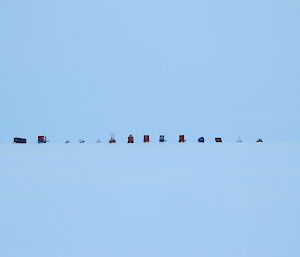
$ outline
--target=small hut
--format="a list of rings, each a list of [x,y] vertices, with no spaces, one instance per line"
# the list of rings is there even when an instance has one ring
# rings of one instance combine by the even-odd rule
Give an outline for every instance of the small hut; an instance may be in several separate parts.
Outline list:
[[[144,142],[145,143],[149,143],[150,141],[150,136],[148,135],[144,135],[143,143]]]
[[[164,135],[160,135],[159,138],[159,142],[165,142],[166,140],[165,141],[165,136]]]
[[[185,140],[185,136],[183,135],[179,135],[179,141],[177,142],[182,143],[183,143],[187,140]]]
[[[128,143],[134,143],[134,139],[133,135],[130,134],[128,137]]]

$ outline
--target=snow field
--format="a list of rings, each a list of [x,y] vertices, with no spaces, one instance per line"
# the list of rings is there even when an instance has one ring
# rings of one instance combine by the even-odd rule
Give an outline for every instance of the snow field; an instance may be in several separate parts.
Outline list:
[[[238,257],[249,256],[295,257],[300,255],[299,239],[300,235],[300,193],[299,144],[271,143],[258,144],[254,143],[190,144],[166,143],[162,144],[36,144],[18,145],[6,144],[0,145],[0,256],[7,257],[25,256],[36,257],[78,257],[87,256],[122,257],[211,256]]]

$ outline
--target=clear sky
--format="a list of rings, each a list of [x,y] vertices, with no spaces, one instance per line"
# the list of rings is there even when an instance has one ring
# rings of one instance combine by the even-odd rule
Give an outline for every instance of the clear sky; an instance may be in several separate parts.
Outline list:
[[[84,138],[92,141],[99,137],[104,140],[113,131],[122,141],[129,132],[139,136],[146,133],[156,136],[163,133],[174,139],[178,133],[184,133],[191,138],[201,136],[211,137],[222,136],[229,141],[241,136],[250,141],[260,136],[270,141],[299,140],[300,122],[299,82],[300,38],[299,34],[300,20],[300,2],[296,0],[257,0],[245,1],[235,0],[185,1],[167,0],[135,1],[113,0],[109,1],[89,0],[13,0],[7,1],[1,0],[0,5],[0,125],[0,142],[10,142],[12,137],[21,136],[34,139],[41,134],[47,135],[53,141],[58,142],[68,139]]]

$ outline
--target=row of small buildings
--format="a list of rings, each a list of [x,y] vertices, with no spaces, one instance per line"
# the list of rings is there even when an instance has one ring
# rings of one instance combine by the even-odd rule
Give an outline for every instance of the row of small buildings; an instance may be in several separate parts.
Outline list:
[[[27,143],[27,139],[25,138],[15,137],[13,142],[19,144],[25,144]],[[49,142],[46,136],[38,136],[37,141],[37,143],[45,143]],[[127,139],[127,143],[133,143],[136,141],[135,140],[134,136],[130,134]],[[182,143],[186,142],[185,135],[179,135],[178,142]],[[145,143],[149,143],[150,141],[150,135],[144,135],[143,138],[143,142]],[[162,143],[167,141],[165,137],[165,135],[159,135],[158,141]],[[108,143],[115,143],[117,142],[114,136],[114,134],[111,134],[111,136],[108,141]],[[222,138],[220,137],[216,137],[214,138],[215,142],[219,143],[223,142]],[[205,137],[201,137],[196,140],[200,143],[205,143]],[[255,141],[258,142],[263,142],[263,138],[259,138]],[[237,140],[237,142],[243,142],[240,136]],[[85,140],[81,139],[80,138],[79,143],[85,143]],[[98,139],[96,142],[101,144],[101,140]],[[67,143],[72,143],[68,140],[64,142]]]

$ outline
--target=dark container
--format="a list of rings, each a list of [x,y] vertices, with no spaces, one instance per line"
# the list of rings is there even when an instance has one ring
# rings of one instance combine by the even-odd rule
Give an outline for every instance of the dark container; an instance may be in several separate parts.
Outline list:
[[[133,135],[129,135],[128,138],[128,143],[134,143],[134,139]]]
[[[159,138],[159,142],[165,142],[166,140],[165,141],[165,136],[164,135],[160,135]]]
[[[144,135],[143,143],[144,142],[145,143],[149,143],[150,141],[150,136],[148,135]]]
[[[219,138],[215,138],[215,142],[222,142],[222,138],[221,138],[217,137]]]
[[[204,143],[205,141],[204,137],[200,137],[198,140],[199,143]]]
[[[28,141],[24,138],[14,138],[14,143],[19,143],[26,144],[27,142]]]
[[[185,136],[183,135],[179,135],[179,143],[183,143],[187,140],[185,140]]]

